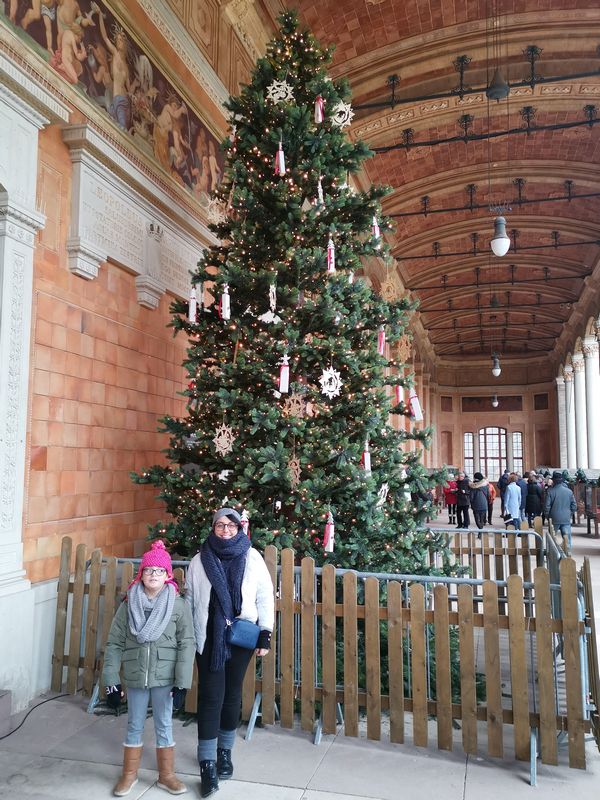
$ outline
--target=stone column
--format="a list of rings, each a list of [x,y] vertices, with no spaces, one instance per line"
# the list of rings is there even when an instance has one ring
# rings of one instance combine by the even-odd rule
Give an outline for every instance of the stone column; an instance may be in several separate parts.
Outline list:
[[[561,375],[555,379],[557,388],[557,405],[558,427],[559,455],[559,465],[561,469],[567,469],[567,441],[566,418],[565,391],[565,378]]]
[[[576,440],[575,406],[574,397],[573,367],[569,365],[564,366],[565,396],[566,422],[567,444],[567,467],[570,469],[576,469],[577,465]]]
[[[590,469],[600,469],[600,381],[599,352],[600,348],[596,336],[588,336],[583,339],[582,346],[585,365],[585,383],[586,405],[587,435],[588,463]]]
[[[572,357],[574,374],[574,392],[575,414],[577,467],[584,469],[588,467],[587,426],[586,403],[585,372],[584,356],[582,352],[575,352]]]

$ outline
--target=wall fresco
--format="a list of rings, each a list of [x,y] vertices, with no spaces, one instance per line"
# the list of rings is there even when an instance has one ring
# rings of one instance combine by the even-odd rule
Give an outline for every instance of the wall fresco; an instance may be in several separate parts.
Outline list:
[[[0,0],[0,10],[27,41],[68,82],[79,87],[97,104],[179,183],[193,193],[203,205],[207,204],[209,195],[220,183],[224,162],[219,143],[152,61],[138,46],[103,2],[89,0]]]

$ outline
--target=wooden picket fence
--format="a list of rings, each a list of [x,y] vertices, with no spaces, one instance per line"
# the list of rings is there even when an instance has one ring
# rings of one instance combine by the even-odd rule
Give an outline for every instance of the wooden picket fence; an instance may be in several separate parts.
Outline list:
[[[260,692],[262,723],[291,728],[299,712],[301,729],[313,732],[317,719],[324,733],[336,733],[341,708],[345,735],[412,743],[425,747],[434,741],[441,750],[461,749],[468,754],[483,752],[502,758],[507,752],[507,738],[511,732],[516,759],[529,760],[533,732],[539,737],[540,757],[544,764],[558,764],[558,734],[567,733],[569,766],[585,769],[585,733],[593,729],[597,735],[597,652],[587,619],[580,614],[582,595],[574,561],[565,557],[560,563],[560,586],[551,584],[547,568],[530,564],[530,547],[518,548],[515,541],[506,551],[520,556],[507,580],[445,578],[362,575],[328,565],[319,570],[308,557],[297,567],[294,551],[267,547],[264,556],[273,581],[277,614],[275,646],[257,665],[254,656],[243,684],[243,719],[247,719]],[[74,577],[70,575],[72,543],[68,537],[63,540],[51,687],[59,692],[66,674],[66,691],[91,694],[101,672],[103,652],[110,624],[122,593],[133,577],[134,564],[103,557],[100,550],[94,550],[87,565],[85,544],[76,548]],[[483,538],[468,547],[480,565],[498,556]],[[552,594],[560,591],[560,619],[553,612]],[[189,691],[186,709],[195,711],[195,693]],[[587,581],[585,605],[591,607],[591,582]],[[177,569],[176,578],[183,584],[184,569]]]

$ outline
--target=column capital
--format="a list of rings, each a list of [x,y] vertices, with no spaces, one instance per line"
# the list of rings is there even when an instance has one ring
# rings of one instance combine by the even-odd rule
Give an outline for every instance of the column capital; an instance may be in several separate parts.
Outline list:
[[[573,366],[569,365],[565,365],[563,369],[565,382],[572,382],[573,380]]]
[[[5,235],[11,238],[29,245],[33,247],[34,241],[34,236],[40,229],[44,228],[46,219],[44,215],[37,212],[5,199],[0,202],[0,236]]]
[[[584,362],[584,357],[583,352],[577,352],[572,355],[572,361],[573,369],[575,373],[582,373],[585,367]]]
[[[582,351],[585,359],[597,358],[600,351],[600,344],[595,336],[586,336],[582,341]]]
[[[564,386],[565,379],[563,375],[560,375],[555,378],[556,385],[560,387]]]

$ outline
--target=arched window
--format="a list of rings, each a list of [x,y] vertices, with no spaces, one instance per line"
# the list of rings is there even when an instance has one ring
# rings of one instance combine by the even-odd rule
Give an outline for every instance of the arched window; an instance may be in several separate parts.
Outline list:
[[[474,470],[474,433],[469,432],[464,434],[463,439],[463,466],[466,474],[472,477]]]
[[[520,473],[522,476],[524,467],[523,456],[523,436],[522,432],[512,432],[513,458],[513,470]]]
[[[506,465],[507,461],[507,434],[506,429],[497,427],[487,427],[479,431],[479,442],[480,470],[491,481],[497,481]]]

